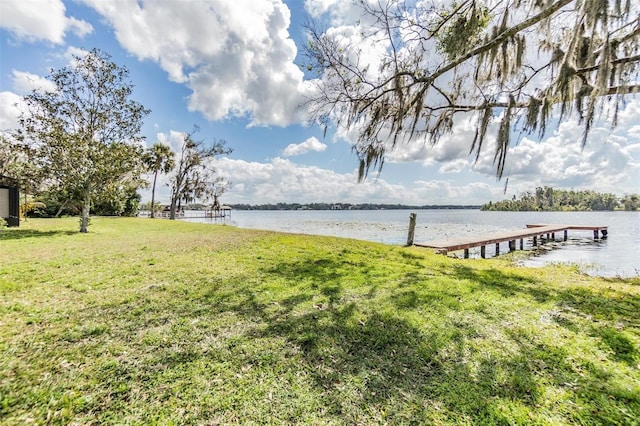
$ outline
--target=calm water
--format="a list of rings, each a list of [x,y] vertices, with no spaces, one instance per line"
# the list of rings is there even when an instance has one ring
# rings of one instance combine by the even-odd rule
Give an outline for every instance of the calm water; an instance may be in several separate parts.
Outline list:
[[[477,210],[390,210],[360,211],[338,210],[334,211],[233,211],[230,218],[225,219],[224,223],[244,228],[262,229],[296,233],[337,236],[398,245],[406,244],[410,212],[418,214],[414,242],[423,243],[469,234],[475,235],[507,230],[517,230],[534,223],[600,225],[609,227],[608,239],[593,241],[593,231],[569,231],[569,241],[561,242],[561,235],[557,235],[558,243],[550,245],[554,248],[525,262],[527,266],[540,266],[550,262],[565,262],[578,264],[588,274],[607,276],[640,276],[640,212],[484,212]],[[189,219],[214,223],[222,223],[222,219]],[[479,256],[479,248],[471,250],[471,257]],[[487,246],[487,256],[492,255],[494,247]],[[507,243],[500,249],[503,253],[507,251]],[[525,249],[531,249],[529,240],[525,245]]]

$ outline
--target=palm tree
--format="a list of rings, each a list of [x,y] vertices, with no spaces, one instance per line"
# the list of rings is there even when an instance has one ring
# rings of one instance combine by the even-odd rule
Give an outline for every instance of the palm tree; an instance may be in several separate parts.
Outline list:
[[[155,142],[152,147],[147,150],[145,157],[145,162],[149,171],[153,172],[154,176],[152,188],[151,213],[151,218],[155,218],[155,192],[157,177],[159,172],[168,173],[175,168],[174,153],[168,145],[159,142]]]

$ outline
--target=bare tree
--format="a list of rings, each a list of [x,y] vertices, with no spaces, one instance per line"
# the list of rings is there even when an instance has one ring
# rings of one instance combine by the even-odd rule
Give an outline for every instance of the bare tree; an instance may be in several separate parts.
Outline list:
[[[316,23],[309,26],[310,38],[307,51],[311,61],[309,67],[318,71],[320,77],[317,94],[309,102],[316,119],[328,124],[335,123],[357,131],[358,139],[354,147],[360,161],[360,180],[366,176],[371,167],[382,168],[386,153],[403,140],[435,144],[443,134],[451,131],[457,116],[472,113],[477,116],[478,128],[469,150],[478,158],[487,138],[489,125],[496,121],[497,131],[494,161],[498,177],[502,177],[507,153],[513,134],[519,132],[543,134],[554,113],[561,119],[574,115],[583,126],[582,142],[584,146],[595,119],[605,110],[610,115],[612,127],[616,125],[618,109],[627,96],[640,91],[638,76],[640,65],[640,4],[629,0],[463,0],[444,5],[440,2],[410,2],[398,0],[356,0],[362,12],[357,36],[348,37],[339,31],[323,32]]]
[[[175,170],[170,180],[171,194],[170,219],[175,219],[176,215],[176,211],[182,201],[189,202],[201,198],[210,198],[211,183],[216,181],[214,180],[215,171],[210,164],[210,160],[220,155],[228,154],[233,151],[226,146],[226,141],[216,141],[208,147],[203,140],[197,141],[193,140],[193,134],[198,131],[197,127],[195,130],[184,135],[184,140],[182,144]]]
[[[227,179],[223,177],[218,177],[212,182],[211,182],[208,188],[208,199],[212,199],[212,209],[215,214],[219,214],[221,209],[221,205],[219,200],[222,195],[231,187],[231,182]]]

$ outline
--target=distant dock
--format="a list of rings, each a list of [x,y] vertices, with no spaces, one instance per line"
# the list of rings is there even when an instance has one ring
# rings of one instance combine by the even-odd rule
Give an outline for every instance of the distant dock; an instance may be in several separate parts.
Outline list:
[[[231,216],[231,207],[226,206],[222,206],[222,208],[215,210],[205,210],[200,213],[196,213],[186,214],[180,218],[182,219],[209,219],[226,218]]]
[[[464,258],[469,258],[469,248],[481,247],[481,258],[486,258],[486,245],[495,244],[495,250],[497,256],[500,252],[500,243],[508,242],[509,251],[515,251],[517,241],[519,240],[520,251],[524,248],[524,238],[533,238],[533,246],[537,246],[539,241],[543,240],[545,236],[547,241],[555,239],[555,234],[562,232],[564,242],[568,239],[568,230],[593,231],[594,239],[602,238],[606,238],[608,230],[608,226],[576,225],[544,224],[529,224],[525,230],[507,231],[472,237],[460,237],[428,243],[415,243],[416,246],[436,249],[438,253],[447,254],[453,251],[464,250]]]

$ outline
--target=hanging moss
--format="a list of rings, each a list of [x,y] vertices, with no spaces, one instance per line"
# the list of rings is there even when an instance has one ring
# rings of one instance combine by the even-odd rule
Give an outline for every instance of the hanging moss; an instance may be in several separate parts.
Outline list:
[[[492,2],[491,7],[478,0],[458,0],[447,7],[431,2],[369,2],[357,1],[369,26],[360,28],[365,39],[386,49],[373,59],[358,46],[347,46],[342,38],[332,39],[324,33],[312,33],[312,55],[316,55],[318,65],[325,67],[317,97],[310,102],[316,106],[316,119],[338,123],[358,132],[357,152],[364,154],[358,158],[364,162],[361,177],[365,175],[369,167],[383,164],[384,156],[401,141],[435,144],[452,129],[457,118],[469,114],[477,114],[478,128],[469,150],[478,158],[487,138],[493,138],[496,133],[489,130],[494,113],[502,116],[497,133],[495,161],[497,176],[502,177],[510,142],[509,136],[516,128],[543,135],[552,114],[561,121],[571,117],[578,118],[583,126],[583,143],[587,143],[590,128],[602,113],[612,112],[615,126],[619,103],[640,90],[640,32],[629,0],[525,0]],[[376,66],[378,73],[368,72],[370,66]]]

